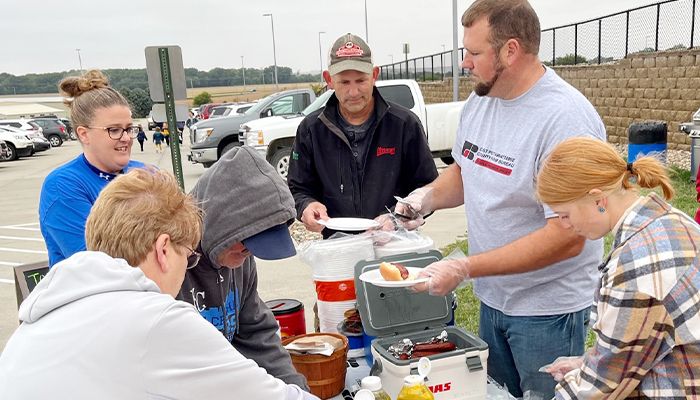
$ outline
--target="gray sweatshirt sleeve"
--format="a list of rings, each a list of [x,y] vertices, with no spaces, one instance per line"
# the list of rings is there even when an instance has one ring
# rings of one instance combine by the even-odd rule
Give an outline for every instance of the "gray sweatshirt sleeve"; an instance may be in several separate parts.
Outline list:
[[[176,302],[161,313],[148,333],[148,339],[143,347],[142,362],[124,368],[138,368],[142,380],[132,384],[143,386],[143,391],[152,398],[193,399],[251,399],[296,400],[317,399],[294,385],[288,385],[269,374],[252,360],[244,357],[230,345],[214,326],[206,321],[189,305],[183,302]]]
[[[232,343],[237,350],[245,356],[256,361],[258,365],[264,368],[272,375],[289,384],[295,384],[305,390],[309,390],[305,377],[297,372],[293,366],[288,352],[282,347],[280,339],[277,335],[278,324],[272,313],[260,298],[257,291],[257,272],[254,259],[251,255],[236,275],[236,283],[241,291],[241,304],[240,315],[238,319],[239,329]]]

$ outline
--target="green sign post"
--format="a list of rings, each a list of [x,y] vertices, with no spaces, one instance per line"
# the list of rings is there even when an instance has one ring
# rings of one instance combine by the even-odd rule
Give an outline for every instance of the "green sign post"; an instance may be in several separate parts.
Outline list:
[[[146,66],[150,95],[154,103],[152,114],[165,114],[165,118],[158,120],[167,122],[168,129],[170,136],[170,143],[173,172],[182,190],[184,191],[184,180],[180,149],[180,137],[177,124],[178,118],[177,108],[187,108],[183,105],[176,107],[175,102],[187,100],[184,69],[182,59],[182,52],[180,46],[150,46],[145,48]],[[180,118],[186,118],[186,112]]]
[[[184,191],[184,178],[182,168],[180,149],[180,138],[175,111],[175,102],[170,70],[169,52],[168,48],[158,48],[159,59],[164,96],[164,101],[170,138],[171,157],[174,174],[182,190]]]

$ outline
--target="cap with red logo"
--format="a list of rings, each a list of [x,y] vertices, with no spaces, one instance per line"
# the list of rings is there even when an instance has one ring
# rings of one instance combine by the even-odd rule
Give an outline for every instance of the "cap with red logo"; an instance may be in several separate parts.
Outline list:
[[[374,66],[372,60],[370,48],[365,41],[358,36],[348,33],[336,40],[330,50],[330,56],[328,65],[328,70],[331,76],[347,70],[354,70],[366,73],[371,74]]]

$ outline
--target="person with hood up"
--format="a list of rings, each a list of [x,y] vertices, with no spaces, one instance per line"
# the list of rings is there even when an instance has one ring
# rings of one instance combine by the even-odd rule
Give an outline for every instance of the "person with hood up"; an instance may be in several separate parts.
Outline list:
[[[272,375],[289,384],[295,384],[307,390],[307,380],[293,368],[289,354],[282,346],[277,333],[278,325],[271,311],[260,298],[257,291],[257,274],[254,257],[269,260],[283,259],[297,254],[287,226],[295,219],[294,200],[286,184],[269,163],[253,149],[243,146],[230,150],[200,177],[191,193],[200,203],[204,213],[202,237],[198,249],[203,255],[196,267],[187,271],[179,298],[193,304],[203,317],[213,324],[239,352],[255,361]]]
[[[201,212],[191,197],[181,191],[172,175],[165,172],[136,169],[114,179],[99,195],[87,219],[85,234],[88,251],[79,252],[56,264],[21,305],[19,315],[22,323],[9,340],[0,357],[0,398],[5,400],[24,399],[264,399],[295,400],[318,399],[294,385],[287,385],[239,353],[187,303],[175,300],[187,268],[197,263],[200,254],[192,250],[201,236]]]

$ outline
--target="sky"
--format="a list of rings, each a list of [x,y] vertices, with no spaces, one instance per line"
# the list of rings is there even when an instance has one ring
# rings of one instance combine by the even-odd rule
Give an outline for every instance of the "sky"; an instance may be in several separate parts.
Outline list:
[[[367,30],[375,64],[380,65],[403,59],[402,44],[409,43],[409,58],[436,53],[452,47],[454,26],[458,26],[459,48],[463,30],[454,19],[451,0],[247,0],[110,0],[65,0],[57,1],[35,0],[0,0],[1,8],[4,17],[0,29],[0,71],[18,75],[31,73],[60,72],[79,68],[81,59],[83,68],[145,68],[144,47],[161,45],[179,45],[182,50],[184,66],[200,69],[273,66],[273,47],[271,19],[261,14],[273,14],[277,65],[290,67],[295,72],[318,72],[321,67],[327,68],[328,47],[342,34],[349,32],[365,37]],[[529,0],[539,16],[542,29],[583,21],[657,2],[652,0]],[[473,0],[457,0],[458,18]],[[365,23],[365,2],[367,6],[367,27]]]

